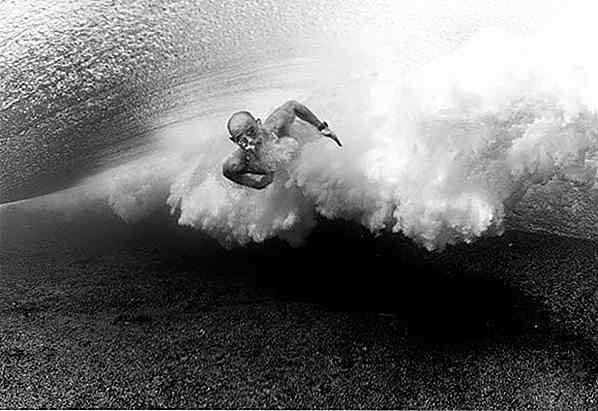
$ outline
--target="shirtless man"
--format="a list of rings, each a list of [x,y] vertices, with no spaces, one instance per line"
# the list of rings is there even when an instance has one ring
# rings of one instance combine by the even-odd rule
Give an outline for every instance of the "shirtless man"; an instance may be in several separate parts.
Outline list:
[[[232,141],[239,146],[232,154],[228,156],[223,165],[223,175],[230,180],[239,184],[256,189],[262,189],[268,186],[273,180],[275,171],[267,163],[268,151],[272,145],[284,139],[293,138],[289,134],[290,127],[297,117],[317,128],[322,136],[330,138],[340,146],[342,145],[337,137],[329,128],[327,122],[322,122],[304,105],[292,100],[279,107],[262,123],[260,119],[255,119],[247,110],[234,113],[228,121],[227,126]]]

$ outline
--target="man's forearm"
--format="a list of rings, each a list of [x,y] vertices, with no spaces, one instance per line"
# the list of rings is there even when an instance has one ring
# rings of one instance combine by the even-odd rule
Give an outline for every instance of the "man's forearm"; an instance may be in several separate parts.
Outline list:
[[[258,189],[262,189],[266,187],[273,181],[273,177],[271,174],[259,175],[248,173],[243,174],[238,174],[227,177],[237,183],[251,188]]]
[[[317,128],[321,128],[322,122],[318,119],[316,115],[304,105],[294,100],[290,102],[296,116],[302,120],[307,122]]]

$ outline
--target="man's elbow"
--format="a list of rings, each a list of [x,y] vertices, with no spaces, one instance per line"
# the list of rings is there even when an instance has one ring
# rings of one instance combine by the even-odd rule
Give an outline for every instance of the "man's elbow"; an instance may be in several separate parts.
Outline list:
[[[228,179],[234,182],[237,182],[237,178],[238,174],[233,168],[226,166],[228,165],[223,165],[222,172],[223,176]]]
[[[285,109],[293,111],[296,111],[302,107],[304,106],[296,100],[288,100],[284,105]]]

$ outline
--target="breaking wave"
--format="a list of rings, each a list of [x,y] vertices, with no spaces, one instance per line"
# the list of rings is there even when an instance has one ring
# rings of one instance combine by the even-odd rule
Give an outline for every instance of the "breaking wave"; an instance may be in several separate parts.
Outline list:
[[[346,144],[340,150],[328,141],[318,140],[304,145],[298,158],[265,192],[246,189],[225,181],[220,175],[220,164],[226,150],[205,154],[174,179],[168,200],[173,212],[180,214],[179,222],[208,232],[226,244],[259,241],[275,236],[299,242],[314,224],[316,213],[331,219],[356,220],[374,232],[385,230],[401,232],[431,249],[459,241],[471,241],[487,232],[499,233],[503,230],[506,214],[516,206],[530,187],[559,179],[577,188],[591,191],[596,183],[593,161],[598,142],[598,120],[596,113],[598,68],[582,49],[579,56],[565,39],[550,42],[546,35],[524,40],[496,31],[481,34],[455,53],[403,77],[389,65],[375,77],[362,78],[340,86],[330,94],[306,99],[316,112],[328,119]],[[294,131],[301,138],[312,131],[303,129]],[[225,140],[223,133],[214,131],[215,139]]]
[[[260,83],[234,89],[224,80],[204,76],[202,81],[214,88],[228,88],[229,94],[202,101],[213,110],[208,114],[158,131],[154,154],[108,171],[85,183],[125,221],[137,221],[167,203],[181,224],[205,231],[227,246],[259,242],[276,236],[298,245],[315,225],[318,217],[356,221],[376,233],[385,231],[400,232],[431,250],[460,241],[470,242],[485,234],[501,234],[509,216],[536,187],[553,187],[555,180],[593,199],[596,186],[595,167],[598,144],[598,60],[584,43],[595,37],[591,24],[583,24],[579,16],[532,35],[513,34],[496,29],[483,31],[449,54],[408,70],[395,61],[392,44],[378,47],[386,52],[371,59],[356,59],[354,52],[335,58],[334,64],[313,58],[255,71]],[[338,134],[345,146],[341,149],[306,125],[296,124],[291,132],[301,143],[294,159],[276,174],[274,183],[265,190],[253,190],[233,184],[221,176],[221,163],[233,147],[227,138],[224,125],[230,112],[246,108],[260,117],[290,98],[303,101]],[[560,197],[557,190],[549,195]]]

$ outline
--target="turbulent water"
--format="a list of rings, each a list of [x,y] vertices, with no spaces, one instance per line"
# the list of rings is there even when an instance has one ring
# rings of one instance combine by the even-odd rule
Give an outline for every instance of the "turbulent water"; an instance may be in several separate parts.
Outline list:
[[[528,2],[523,5],[491,2],[454,5],[447,2],[283,2],[256,1],[114,2],[4,2],[1,12],[0,45],[1,198],[4,210],[20,208],[64,212],[108,207],[125,221],[139,221],[160,207],[169,206],[179,223],[204,231],[228,246],[279,237],[294,244],[302,242],[320,217],[356,221],[375,232],[401,232],[430,249],[503,231],[507,226],[589,238],[598,237],[598,188],[594,169],[598,161],[598,62],[592,42],[598,33],[591,19],[595,11],[590,3]],[[230,183],[221,176],[221,162],[232,149],[224,124],[232,111],[249,110],[262,118],[287,99],[299,99],[330,124],[345,145],[339,148],[305,125],[297,124],[291,133],[306,143],[268,189],[259,192]]]

